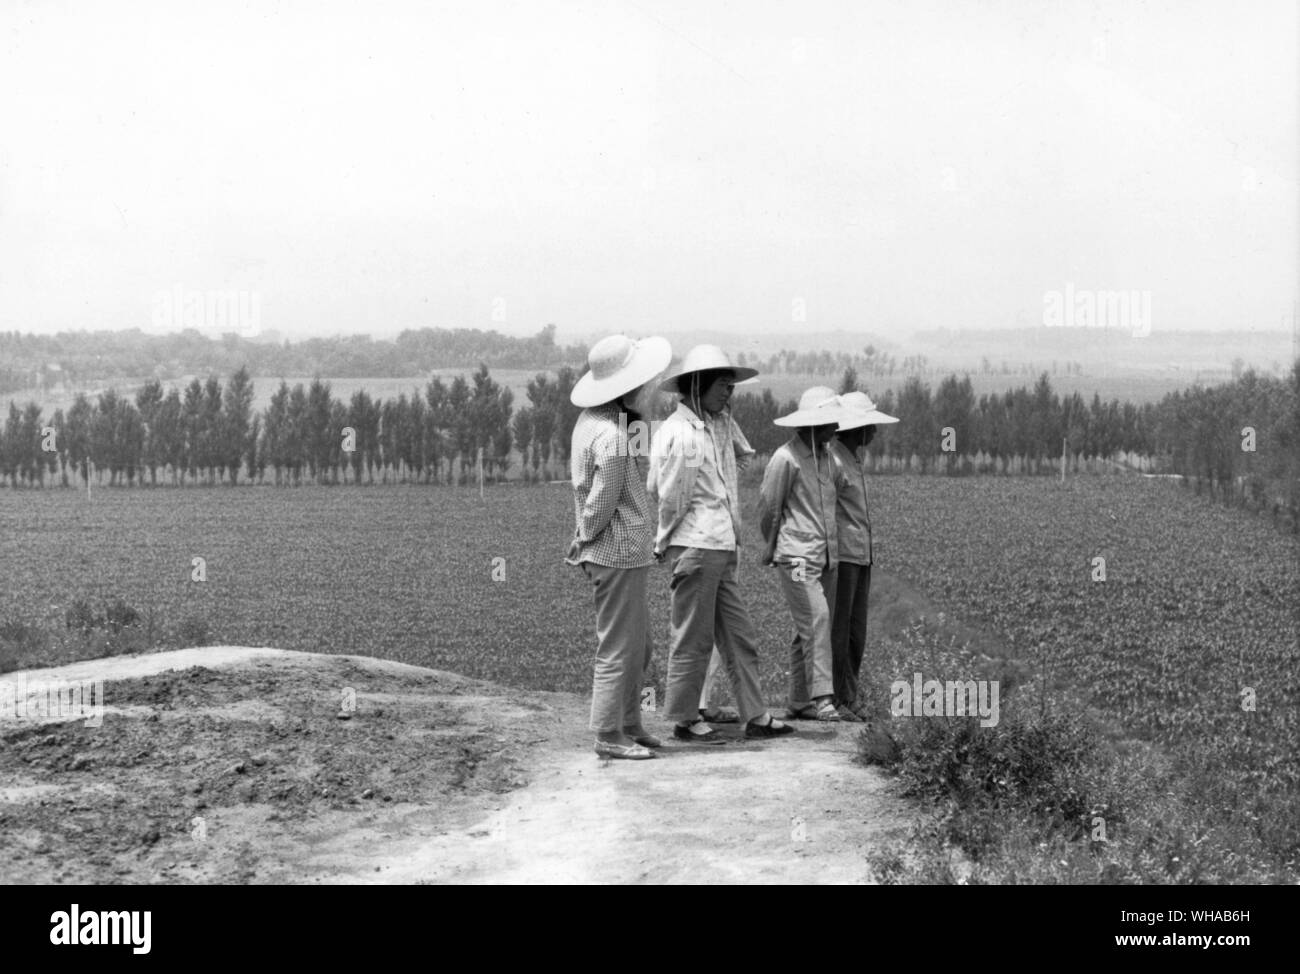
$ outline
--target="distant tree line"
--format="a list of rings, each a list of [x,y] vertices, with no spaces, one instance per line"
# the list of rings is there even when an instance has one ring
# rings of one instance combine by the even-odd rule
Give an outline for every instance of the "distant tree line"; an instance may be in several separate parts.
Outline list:
[[[765,357],[739,353],[738,364],[754,366],[763,374],[784,374],[835,377],[848,370],[881,379],[909,375],[922,376],[938,374],[941,370],[921,354],[899,357],[868,344],[861,352],[853,352],[821,350],[817,351],[784,349]],[[1030,363],[1009,363],[1005,361],[993,361],[983,356],[979,370],[980,374],[993,375],[1035,374],[1039,369]],[[1051,360],[1051,372],[1062,376],[1083,375],[1083,362],[1071,360]]]
[[[358,389],[346,403],[332,396],[329,382],[319,379],[290,387],[283,380],[264,410],[255,414],[249,369],[241,367],[224,386],[216,375],[164,393],[160,380],[148,381],[131,400],[110,389],[94,398],[79,393],[68,411],[57,410],[47,422],[34,402],[21,409],[12,400],[0,437],[0,481],[15,487],[44,485],[47,477],[64,485],[99,483],[129,485],[238,483],[240,478],[283,485],[389,481],[437,483],[464,482],[472,477],[481,453],[486,477],[503,477],[518,452],[530,477],[549,476],[552,459],[567,465],[572,428],[580,411],[568,401],[577,371],[564,366],[554,375],[540,373],[527,384],[529,404],[515,410],[511,391],[498,385],[484,364],[469,377],[430,380],[425,389],[384,401]]]
[[[93,400],[83,393],[47,422],[34,402],[21,409],[12,400],[0,436],[0,481],[15,487],[96,481],[118,484],[238,483],[240,477],[279,484],[386,482],[459,483],[472,478],[481,454],[486,478],[503,478],[518,455],[525,479],[545,479],[568,464],[571,433],[579,411],[568,399],[579,372],[570,367],[536,375],[526,386],[528,403],[516,408],[513,393],[495,381],[485,363],[468,377],[430,380],[423,390],[380,401],[359,389],[346,403],[332,396],[329,383],[320,379],[290,387],[283,381],[264,410],[254,413],[250,369],[240,367],[224,386],[216,375],[164,392],[161,381],[151,380],[131,400],[110,389]],[[969,376],[946,376],[934,389],[915,376],[879,397],[878,407],[902,421],[882,428],[870,452],[916,470],[948,473],[999,471],[1047,472],[1059,458],[1107,458],[1137,454],[1216,493],[1300,509],[1300,363],[1298,359],[1287,379],[1262,377],[1249,370],[1232,382],[1171,393],[1156,403],[1138,404],[1055,393],[1046,372],[1031,387],[975,396]],[[756,450],[769,455],[790,433],[771,421],[796,407],[765,390],[759,394],[743,392],[733,399],[733,415]],[[841,376],[840,391],[859,388],[859,376],[851,367]]]
[[[1152,459],[1157,470],[1183,476],[1199,491],[1203,489],[1222,498],[1287,509],[1294,519],[1300,516],[1300,358],[1285,378],[1268,377],[1247,369],[1231,382],[1170,393],[1156,403],[1103,402],[1098,394],[1087,402],[1077,392],[1061,398],[1044,372],[1033,387],[975,396],[969,377],[947,376],[933,391],[917,377],[908,377],[896,397],[890,389],[879,398],[878,408],[901,419],[899,424],[884,426],[870,448],[874,455],[910,461],[910,468],[951,473],[1006,469],[1000,461],[1016,458],[1018,470],[1037,473],[1060,469],[1048,462],[1061,457],[1110,459],[1125,453]],[[856,373],[849,369],[842,378],[841,391],[858,387]]]
[[[167,380],[191,374],[232,374],[243,365],[254,375],[327,375],[339,378],[420,377],[439,367],[473,368],[481,363],[493,368],[552,369],[586,362],[586,349],[577,345],[562,347],[555,343],[556,326],[548,325],[533,337],[519,338],[476,329],[424,329],[403,331],[393,341],[374,340],[364,335],[277,342],[250,340],[233,333],[214,340],[191,328],[166,335],[147,335],[138,329],[34,335],[0,331],[0,395],[62,383],[75,387],[105,380],[138,380],[142,375]]]

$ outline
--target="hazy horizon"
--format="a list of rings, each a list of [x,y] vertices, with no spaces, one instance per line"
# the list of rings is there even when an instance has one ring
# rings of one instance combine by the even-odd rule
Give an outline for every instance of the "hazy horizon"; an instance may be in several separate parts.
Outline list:
[[[917,332],[1042,326],[1046,309],[1068,303],[1062,328],[1096,324],[1073,314],[1075,294],[1124,296],[1150,331],[1296,332],[1297,250],[1297,9],[1289,3],[1072,3],[1063,11],[1022,3],[733,4],[548,2],[303,4],[228,9],[184,2],[11,4],[0,19],[0,330],[34,333],[137,327],[146,332],[181,330],[186,303],[236,293],[252,301],[259,328],[291,339],[436,327],[533,334],[552,321],[562,343],[609,331],[746,335],[849,332],[905,339]]]

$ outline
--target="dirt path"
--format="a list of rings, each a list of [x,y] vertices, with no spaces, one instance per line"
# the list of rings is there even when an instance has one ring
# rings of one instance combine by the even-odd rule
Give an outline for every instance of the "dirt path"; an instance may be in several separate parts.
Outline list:
[[[905,823],[900,812],[883,793],[883,783],[877,775],[848,768],[849,735],[831,732],[765,745],[734,744],[709,750],[668,748],[660,759],[645,763],[597,762],[586,754],[553,755],[536,783],[513,796],[506,806],[473,827],[405,848],[386,862],[386,874],[399,881],[503,882],[794,883],[855,883],[871,881],[865,857],[868,848]]]
[[[882,775],[851,763],[856,730],[801,723],[795,737],[747,743],[731,725],[728,745],[709,748],[673,744],[665,723],[646,721],[666,741],[656,761],[600,761],[591,750],[585,699],[570,694],[515,691],[441,672],[381,660],[237,647],[212,647],[79,663],[58,669],[0,675],[14,687],[33,681],[105,680],[106,715],[100,728],[69,721],[0,721],[0,880],[12,882],[373,882],[388,883],[615,882],[870,882],[867,852],[904,834],[910,809],[888,795]],[[342,689],[355,691],[356,708],[339,719]]]

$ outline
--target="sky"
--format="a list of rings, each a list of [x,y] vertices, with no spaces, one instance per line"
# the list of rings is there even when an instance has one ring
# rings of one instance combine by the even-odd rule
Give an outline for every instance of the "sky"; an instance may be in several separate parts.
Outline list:
[[[920,330],[1038,326],[1059,295],[1120,291],[1149,301],[1151,329],[1291,330],[1300,274],[1297,172],[1300,27],[1294,2],[929,2],[925,0],[790,3],[632,0],[302,3],[0,1],[0,329],[44,333],[85,328],[273,330],[288,338],[433,327],[491,328],[523,336],[554,322],[561,338],[599,333],[845,331],[892,335]]]

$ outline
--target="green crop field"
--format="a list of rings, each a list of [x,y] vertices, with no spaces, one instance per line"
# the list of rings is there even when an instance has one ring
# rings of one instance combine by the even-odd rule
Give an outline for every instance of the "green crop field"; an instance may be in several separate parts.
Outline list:
[[[1242,808],[1300,809],[1300,550],[1261,518],[1212,504],[1175,485],[1136,478],[1018,479],[879,476],[872,482],[877,557],[867,669],[877,697],[924,662],[908,643],[908,625],[922,612],[943,638],[963,643],[1031,695],[1045,684],[1119,738],[1157,749],[1228,789]],[[594,639],[590,598],[582,573],[561,563],[573,519],[569,485],[506,485],[478,490],[422,486],[96,490],[0,491],[1,585],[8,598],[0,619],[0,669],[54,662],[107,649],[65,628],[70,606],[119,598],[139,615],[127,633],[148,630],[147,644],[163,647],[226,643],[372,655],[461,672],[519,687],[589,692]],[[773,706],[784,703],[790,621],[773,572],[755,564],[756,534],[750,517],[740,578],[761,640],[763,685]],[[651,590],[655,653],[648,681],[663,690],[668,634],[667,571],[653,569]],[[1260,837],[1278,861],[1297,855],[1294,824]],[[207,581],[191,580],[196,557],[203,559]],[[747,487],[744,508],[753,510],[754,490]]]
[[[383,656],[542,689],[586,690],[592,644],[589,598],[581,574],[560,560],[572,528],[572,492],[566,483],[534,486],[501,485],[486,491],[427,486],[125,490],[0,492],[0,523],[8,549],[0,570],[9,617],[56,621],[73,599],[119,596],[138,610],[154,610],[160,633],[190,618],[204,621],[213,641]],[[916,583],[931,601],[1023,657],[1043,652],[1055,667],[1072,669],[1128,719],[1157,729],[1177,719],[1168,694],[1209,705],[1207,694],[1235,693],[1247,683],[1294,696],[1298,685],[1296,544],[1257,518],[1214,506],[1175,486],[1134,478],[1078,478],[1063,486],[1053,480],[881,477],[873,481],[878,569]],[[773,572],[756,564],[756,526],[746,523],[748,549],[740,573],[763,639],[768,687],[778,697],[788,622]],[[667,640],[666,577],[660,569],[651,584],[660,670]],[[1188,684],[1180,689],[1155,681],[1161,666]],[[1107,580],[1092,581],[1094,557],[1106,558]],[[204,558],[207,581],[191,581],[193,558]]]

